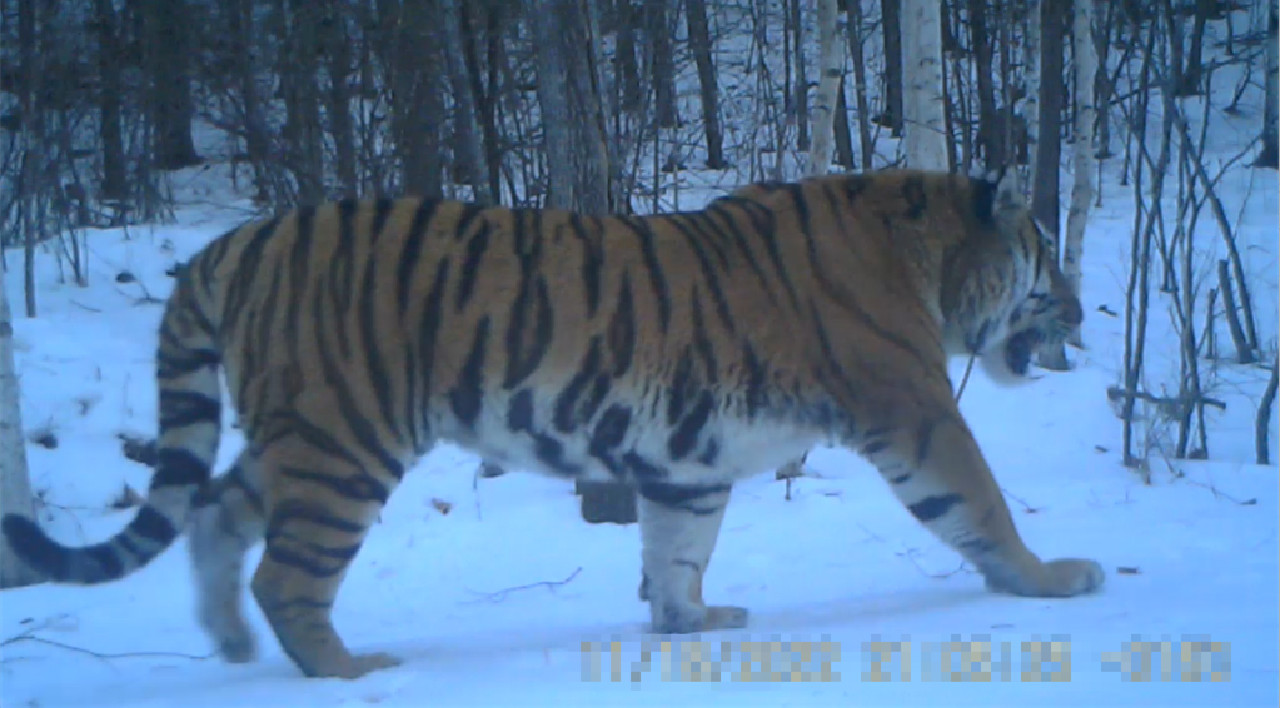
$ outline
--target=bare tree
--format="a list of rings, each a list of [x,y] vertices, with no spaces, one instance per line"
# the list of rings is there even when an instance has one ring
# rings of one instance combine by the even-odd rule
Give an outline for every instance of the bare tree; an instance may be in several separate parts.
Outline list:
[[[1277,390],[1280,385],[1280,362],[1273,360],[1270,370],[1270,377],[1258,409],[1255,421],[1255,433],[1256,463],[1260,465],[1270,465],[1269,446],[1269,433],[1271,426],[1272,411],[1277,397]]]
[[[820,82],[812,114],[813,126],[807,173],[811,175],[827,174],[832,159],[834,135],[833,126],[839,89],[843,76],[843,55],[837,32],[837,0],[817,0],[817,18],[820,52]]]
[[[5,281],[6,268],[0,262],[0,514],[17,514],[30,518],[34,516],[34,507],[30,486],[20,408],[19,384],[14,365],[12,319]],[[15,556],[9,551],[7,544],[0,543],[0,589],[27,585],[36,581],[34,574]]]
[[[903,0],[882,0],[881,4],[883,41],[885,56],[885,62],[883,94],[885,98],[884,112],[880,117],[880,124],[891,129],[891,134],[895,137],[900,137],[903,132],[904,101],[903,96],[904,79],[903,66],[902,21]]]
[[[466,30],[460,7],[461,0],[441,0],[442,18],[444,22],[445,51],[454,101],[455,149],[460,156],[460,162],[466,172],[465,178],[472,186],[474,200],[482,204],[495,204],[497,195],[492,192],[485,163],[480,131],[476,130],[478,114],[475,91],[468,78],[463,42],[462,38]]]
[[[1061,128],[1063,110],[1065,106],[1063,80],[1064,40],[1070,0],[1043,0],[1040,19],[1039,65],[1040,69],[1038,113],[1038,125],[1034,147],[1034,161],[1031,204],[1033,213],[1043,227],[1051,232],[1055,244],[1061,254],[1060,194]]]
[[[902,40],[904,135],[907,165],[913,168],[946,170],[948,166],[948,135],[946,131],[945,98],[943,94],[943,81],[941,4],[933,0],[902,0],[903,29]]]
[[[847,5],[848,11],[847,34],[854,76],[855,105],[859,128],[860,165],[863,170],[870,170],[873,165],[874,144],[871,131],[871,119],[867,94],[868,87],[863,45],[864,38],[862,29],[864,18],[860,0],[848,0]],[[885,6],[894,0],[889,0]]]
[[[1280,61],[1277,56],[1280,51],[1280,11],[1275,0],[1264,0],[1267,4],[1269,14],[1266,57],[1265,104],[1261,134],[1262,148],[1255,162],[1256,167],[1280,168]]]
[[[652,78],[655,95],[655,103],[657,123],[660,127],[671,128],[678,126],[679,119],[676,102],[674,57],[669,24],[670,15],[667,0],[645,0],[646,14],[645,18],[646,30],[650,42]]]
[[[710,169],[724,169],[727,165],[723,153],[723,136],[719,118],[719,95],[716,72],[712,59],[712,42],[710,35],[705,0],[686,0],[686,15],[690,49],[696,64],[700,87],[700,94],[707,154],[706,166]]]
[[[1062,252],[1062,270],[1077,297],[1081,290],[1081,263],[1084,231],[1093,195],[1092,179],[1095,163],[1092,136],[1097,113],[1094,101],[1094,90],[1097,66],[1092,31],[1094,0],[1073,0],[1073,49],[1075,85],[1075,119],[1073,127],[1073,165],[1074,169],[1071,200]],[[1039,363],[1047,368],[1061,370],[1068,368],[1064,347],[1060,345],[1056,351],[1041,352]],[[1072,344],[1081,345],[1078,332],[1072,334]]]
[[[158,169],[177,169],[201,163],[201,158],[196,151],[192,136],[192,123],[194,112],[188,68],[188,53],[185,46],[187,11],[184,0],[141,0],[146,63],[150,81],[149,103],[153,134],[154,164]]]

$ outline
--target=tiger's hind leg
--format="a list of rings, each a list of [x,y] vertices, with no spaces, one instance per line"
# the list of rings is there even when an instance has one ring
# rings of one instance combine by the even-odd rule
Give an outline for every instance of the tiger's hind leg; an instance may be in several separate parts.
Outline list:
[[[242,607],[243,585],[242,579],[245,553],[262,539],[265,527],[260,471],[253,457],[247,451],[242,453],[227,473],[212,480],[208,489],[197,500],[191,516],[188,545],[197,587],[200,623],[215,641],[219,654],[228,662],[241,663],[256,659],[256,641],[244,618]]]
[[[702,594],[702,581],[715,545],[731,490],[729,485],[695,487],[664,484],[640,484],[638,511],[642,543],[643,579],[640,593],[650,604],[653,631],[657,633],[685,633],[746,627],[748,611],[740,607],[704,605]]]
[[[1067,597],[1094,591],[1103,584],[1105,573],[1096,561],[1081,559],[1062,559],[1043,562],[1024,545],[999,487],[974,438],[949,396],[927,407],[930,417],[912,424],[886,427],[859,440],[862,453],[876,466],[910,513],[938,537],[958,551],[982,573],[990,589],[1031,597]]]
[[[336,632],[331,619],[331,608],[345,573],[403,471],[399,464],[385,459],[386,468],[378,467],[376,475],[336,440],[326,440],[323,447],[311,444],[320,431],[310,430],[306,441],[293,433],[275,437],[263,448],[259,460],[266,489],[265,551],[251,582],[251,590],[285,652],[306,676],[356,678],[374,670],[399,665],[399,659],[383,653],[353,655]]]

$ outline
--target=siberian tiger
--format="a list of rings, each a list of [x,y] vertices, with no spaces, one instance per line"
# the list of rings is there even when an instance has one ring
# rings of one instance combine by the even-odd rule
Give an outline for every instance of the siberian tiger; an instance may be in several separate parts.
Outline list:
[[[683,633],[745,627],[747,609],[703,604],[702,585],[734,481],[794,460],[817,442],[848,447],[872,462],[911,514],[981,571],[990,589],[1030,597],[1066,597],[1097,590],[1105,581],[1101,565],[1086,559],[1041,560],[1025,546],[987,463],[954,402],[946,355],[973,353],[995,374],[1025,375],[1034,352],[1079,327],[1083,310],[1056,265],[1054,252],[1011,182],[913,170],[750,185],[688,213],[598,218],[555,210],[493,208],[424,199],[341,201],[245,225],[214,240],[182,270],[163,314],[157,358],[159,436],[156,469],[146,503],[122,532],[98,545],[73,550],[50,540],[32,520],[8,515],[2,527],[14,551],[43,576],[60,582],[97,583],[120,578],[151,560],[189,528],[202,623],[228,661],[249,661],[256,647],[240,611],[240,574],[246,549],[263,538],[267,547],[249,586],[285,651],[307,676],[355,677],[398,662],[388,654],[350,654],[330,620],[332,600],[371,523],[408,468],[441,440],[454,441],[493,461],[572,478],[624,480],[639,489],[643,587],[655,633]],[[220,435],[220,367],[249,444],[229,474],[210,480]]]

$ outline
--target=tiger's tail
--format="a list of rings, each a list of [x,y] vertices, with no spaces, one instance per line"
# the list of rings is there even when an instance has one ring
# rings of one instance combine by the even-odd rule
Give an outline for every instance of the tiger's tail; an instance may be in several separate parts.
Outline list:
[[[107,541],[84,547],[67,547],[50,538],[33,519],[7,514],[0,523],[11,551],[44,579],[58,582],[94,584],[116,580],[146,565],[172,544],[185,527],[197,494],[208,485],[221,433],[221,394],[218,370],[221,360],[210,319],[205,315],[188,270],[180,276],[162,318],[156,364],[159,429],[155,470],[145,502],[126,527]]]

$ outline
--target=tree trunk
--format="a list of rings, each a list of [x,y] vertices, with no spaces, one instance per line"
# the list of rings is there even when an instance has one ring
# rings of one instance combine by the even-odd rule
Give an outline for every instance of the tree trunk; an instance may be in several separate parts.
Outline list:
[[[1061,254],[1060,195],[1059,169],[1061,152],[1061,120],[1064,106],[1063,83],[1064,39],[1068,0],[1044,0],[1041,17],[1039,126],[1035,150],[1034,180],[1032,194],[1032,211],[1043,227],[1051,232],[1055,246]]]
[[[1029,158],[1025,172],[1024,192],[1031,193],[1036,180],[1036,152],[1039,141],[1040,127],[1040,103],[1042,94],[1041,42],[1042,16],[1044,12],[1044,0],[1028,0],[1025,6],[1026,12],[1023,53],[1024,91],[1024,109],[1023,114],[1025,125],[1027,150]]]
[[[357,196],[359,189],[355,149],[355,136],[351,110],[350,78],[353,72],[353,59],[351,49],[351,38],[347,28],[348,5],[337,0],[326,0],[318,6],[317,36],[320,49],[327,60],[326,69],[328,84],[326,111],[328,122],[328,132],[334,146],[334,169],[343,198]]]
[[[1274,405],[1277,397],[1277,389],[1280,384],[1280,361],[1273,361],[1269,381],[1261,400],[1255,421],[1255,439],[1256,461],[1258,465],[1270,465],[1269,444],[1269,432],[1271,428],[1270,422]]]
[[[675,69],[672,44],[668,22],[669,17],[667,0],[646,0],[646,26],[652,54],[652,77],[655,94],[655,104],[658,126],[665,128],[677,127],[679,119],[676,103],[675,82]]]
[[[98,93],[100,118],[99,133],[102,146],[103,169],[100,198],[112,200],[125,200],[128,194],[128,182],[122,130],[121,80],[122,62],[119,44],[116,13],[110,0],[95,0],[94,7],[97,26],[99,71],[101,75],[101,86]]]
[[[5,282],[5,266],[0,262],[0,515],[17,514],[33,519],[35,513],[29,479],[20,407],[20,391],[14,363],[12,318]],[[0,589],[29,585],[37,581],[35,574],[10,552],[6,543],[0,542]]]
[[[686,0],[686,15],[690,49],[694,57],[698,73],[707,155],[706,167],[710,169],[723,169],[728,167],[723,155],[723,137],[719,117],[719,96],[717,78],[711,52],[712,43],[710,37],[705,0]]]
[[[320,99],[317,87],[318,61],[321,50],[318,34],[318,8],[309,0],[283,0],[277,8],[277,27],[288,28],[280,58],[280,83],[285,113],[282,137],[286,154],[285,160],[295,180],[298,202],[309,204],[317,203],[325,198],[324,179],[324,138],[320,115]]]
[[[411,1],[379,0],[380,16],[389,56],[384,59],[383,66],[387,67],[386,85],[390,88],[391,133],[401,172],[401,189],[408,194],[436,198],[443,196],[443,178],[444,164],[441,131],[444,121],[442,94],[444,90],[441,74],[435,67],[441,62],[437,30],[439,18],[427,3]]]
[[[617,80],[620,85],[620,93],[621,109],[627,113],[636,114],[641,110],[643,102],[638,63],[636,57],[636,45],[635,38],[637,27],[636,11],[632,4],[632,0],[617,0],[615,5],[617,25],[616,55],[617,59]]]
[[[902,36],[904,83],[903,107],[904,137],[907,167],[921,169],[946,170],[948,166],[948,143],[943,89],[942,64],[941,5],[935,0],[902,0],[901,6],[904,32]]]
[[[801,10],[801,0],[789,0],[786,26],[790,31],[791,38],[789,58],[794,70],[794,82],[791,98],[792,114],[796,127],[796,149],[807,152],[811,143],[808,99],[808,83],[806,65],[804,58],[805,35],[803,29],[803,16]]]
[[[835,164],[845,169],[852,169],[856,166],[853,151],[851,128],[849,124],[847,99],[845,83],[842,79],[838,85],[836,110],[835,110],[833,127],[835,144]]]
[[[884,83],[883,94],[885,98],[884,113],[880,116],[879,125],[890,128],[892,137],[902,137],[904,128],[903,121],[904,110],[903,89],[904,84],[903,63],[902,24],[901,20],[903,0],[882,0],[882,18],[883,42],[885,56]]]
[[[1081,266],[1083,235],[1093,197],[1093,176],[1095,164],[1092,136],[1096,115],[1094,90],[1097,66],[1092,31],[1094,0],[1073,0],[1073,50],[1075,82],[1075,119],[1073,127],[1073,183],[1062,256],[1062,270],[1073,292],[1079,297],[1081,290]],[[1056,351],[1042,352],[1039,363],[1047,369],[1062,370],[1069,368],[1064,347],[1060,346]],[[1071,337],[1070,343],[1078,346],[1082,344],[1078,329]]]
[[[1254,166],[1274,168],[1280,167],[1280,63],[1278,55],[1280,44],[1280,13],[1274,0],[1267,0],[1270,7],[1269,12],[1265,88],[1265,103],[1262,132],[1262,148]]]
[[[1000,128],[995,97],[995,87],[991,36],[987,26],[987,0],[968,0],[970,38],[973,54],[979,112],[978,118],[977,141],[986,165],[990,169],[996,169],[1010,164]]]
[[[192,138],[193,107],[187,61],[190,55],[187,38],[188,29],[185,24],[189,19],[183,0],[145,0],[141,3],[145,39],[144,43],[150,86],[149,105],[153,136],[153,165],[159,169],[175,170],[201,163]]]
[[[833,127],[839,87],[842,80],[843,60],[842,48],[837,35],[837,0],[817,0],[817,18],[820,53],[820,82],[812,115],[813,127],[806,174],[821,175],[827,173],[832,159],[834,140]]]
[[[440,8],[444,25],[445,54],[454,101],[454,148],[459,156],[458,162],[465,174],[461,180],[472,187],[474,200],[480,204],[489,205],[496,204],[496,196],[492,193],[488,179],[480,133],[476,129],[477,123],[476,96],[468,79],[462,39],[465,29],[459,3],[463,0],[442,0]]]
[[[864,171],[872,169],[872,158],[874,154],[874,144],[872,139],[867,91],[867,78],[863,50],[862,33],[863,17],[860,0],[849,0],[848,5],[849,16],[847,26],[848,41],[854,74],[855,86],[855,102],[858,118],[861,166]],[[886,0],[886,6],[895,0]]]

